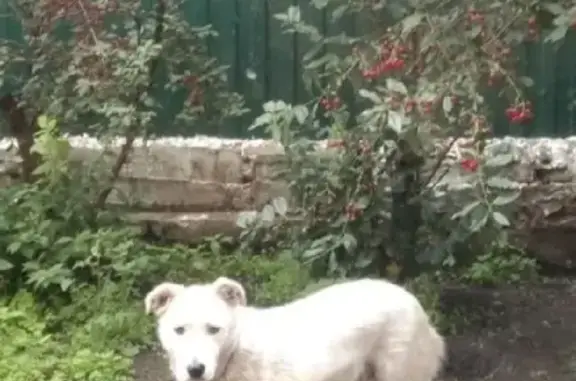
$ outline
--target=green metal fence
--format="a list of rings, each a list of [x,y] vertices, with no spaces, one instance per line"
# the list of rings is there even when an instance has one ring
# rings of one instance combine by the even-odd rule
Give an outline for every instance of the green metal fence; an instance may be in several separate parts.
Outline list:
[[[279,22],[272,15],[285,11],[291,4],[300,6],[303,20],[314,23],[323,33],[338,34],[343,30],[352,35],[358,34],[364,27],[365,20],[346,18],[336,26],[328,22],[332,10],[319,11],[310,6],[310,0],[186,0],[182,7],[188,20],[195,25],[211,24],[220,35],[209,42],[209,52],[230,67],[228,73],[230,87],[244,95],[248,105],[253,111],[250,115],[237,122],[222,126],[216,131],[189,130],[189,134],[206,133],[229,137],[249,137],[255,134],[246,129],[253,117],[259,113],[264,102],[271,99],[281,99],[293,103],[305,101],[308,97],[301,80],[301,59],[309,47],[305,38],[283,33]],[[576,32],[571,31],[564,44],[557,48],[544,44],[533,44],[522,48],[522,63],[519,71],[535,81],[530,95],[534,106],[536,117],[529,126],[510,126],[504,116],[506,103],[492,100],[495,118],[495,131],[497,135],[536,136],[565,136],[576,134],[576,48]],[[0,37],[16,37],[19,32],[18,26],[11,23],[0,23]],[[162,136],[176,132],[164,123],[155,131]],[[6,9],[7,1],[1,1],[0,13]],[[170,109],[170,99],[166,105]]]

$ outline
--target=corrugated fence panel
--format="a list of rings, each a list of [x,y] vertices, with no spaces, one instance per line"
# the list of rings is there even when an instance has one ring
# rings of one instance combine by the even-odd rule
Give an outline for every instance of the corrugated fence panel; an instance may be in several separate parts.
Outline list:
[[[200,133],[230,137],[243,137],[262,136],[262,131],[248,131],[248,127],[254,118],[262,112],[262,105],[266,100],[279,99],[292,103],[308,101],[310,97],[302,81],[302,57],[312,46],[306,37],[283,33],[280,22],[273,14],[286,11],[291,4],[300,6],[302,19],[315,25],[321,32],[333,35],[345,32],[352,35],[363,34],[374,15],[362,15],[344,18],[335,26],[330,21],[333,9],[320,11],[311,6],[309,0],[185,0],[182,4],[182,11],[189,22],[197,26],[211,24],[219,34],[208,43],[209,51],[224,64],[229,66],[227,73],[230,88],[244,95],[247,106],[253,111],[240,120],[233,121],[221,126],[194,126],[184,129],[176,129],[171,122],[182,102],[184,94],[178,94],[168,97],[164,94],[157,94],[164,102],[165,107],[154,133],[158,135],[182,134],[190,136]],[[571,31],[563,44],[557,47],[540,43],[528,44],[518,49],[520,58],[519,73],[533,79],[534,85],[528,93],[534,106],[535,118],[530,124],[524,126],[510,125],[504,115],[508,102],[498,97],[495,90],[489,93],[487,98],[492,107],[496,135],[537,136],[565,136],[576,134],[576,31]],[[8,0],[0,0],[0,38],[22,41],[22,31],[16,19],[4,17],[10,13]],[[4,91],[10,88],[10,78],[5,78],[6,85]],[[144,0],[152,4],[154,0]]]
[[[546,136],[553,137],[562,137],[576,134],[576,31],[570,31],[563,43],[557,46],[543,43],[531,43],[518,48],[519,62],[518,73],[530,77],[534,83],[533,87],[528,90],[528,97],[534,106],[535,118],[531,123],[522,126],[509,124],[504,113],[508,102],[493,96],[489,98],[492,107],[496,136],[506,135],[540,137]]]
[[[302,57],[312,47],[307,37],[285,34],[274,14],[286,11],[290,5],[299,5],[303,19],[315,25],[321,32],[333,35],[345,32],[351,35],[362,34],[373,15],[362,15],[344,18],[337,25],[330,22],[332,9],[320,11],[311,6],[309,0],[235,0],[231,8],[229,0],[205,0],[195,1],[187,0],[187,12],[197,13],[196,9],[206,3],[211,11],[208,20],[220,34],[212,41],[213,53],[225,64],[230,65],[229,74],[230,88],[244,95],[248,107],[253,111],[241,120],[219,128],[218,135],[232,137],[243,137],[262,136],[262,131],[248,131],[248,127],[254,118],[262,112],[262,104],[268,100],[279,99],[289,102],[305,102],[311,98],[302,81]],[[487,97],[491,106],[496,135],[535,136],[567,136],[576,133],[576,109],[574,105],[576,98],[576,33],[571,31],[565,42],[558,47],[542,43],[527,44],[516,50],[520,58],[519,73],[533,79],[534,86],[527,92],[535,110],[535,119],[529,124],[520,126],[510,124],[504,115],[509,102],[502,99],[494,92]],[[210,133],[210,131],[197,131],[201,133]]]

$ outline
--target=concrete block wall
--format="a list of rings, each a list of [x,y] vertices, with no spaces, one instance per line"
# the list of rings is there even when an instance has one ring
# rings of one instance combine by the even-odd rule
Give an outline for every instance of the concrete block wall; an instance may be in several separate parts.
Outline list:
[[[129,205],[131,211],[126,217],[167,238],[187,242],[195,242],[203,237],[215,234],[235,235],[239,232],[235,222],[240,212],[259,209],[270,200],[279,196],[290,197],[285,183],[275,178],[275,174],[283,162],[284,148],[271,140],[235,140],[201,136],[193,138],[163,138],[145,142],[137,141],[129,161],[124,167],[114,190],[107,201],[111,205]],[[545,252],[552,262],[571,266],[576,257],[576,158],[576,138],[560,139],[539,139],[503,138],[488,143],[488,154],[508,153],[514,156],[514,162],[505,169],[505,176],[513,181],[513,186],[522,190],[521,209],[526,210],[525,216],[514,222],[521,227],[522,240],[532,249]],[[86,136],[68,137],[72,147],[72,159],[88,163],[100,158],[111,163],[123,140],[116,141],[108,153],[96,139]],[[466,142],[462,141],[452,149],[445,164],[448,174],[437,186],[438,193],[454,192],[470,187],[457,164],[460,146]],[[7,175],[18,163],[19,158],[8,148],[10,141],[5,139],[0,142],[0,186],[8,186],[11,182]],[[319,153],[327,150],[327,142],[318,142]],[[539,221],[533,227],[526,222],[531,218]]]

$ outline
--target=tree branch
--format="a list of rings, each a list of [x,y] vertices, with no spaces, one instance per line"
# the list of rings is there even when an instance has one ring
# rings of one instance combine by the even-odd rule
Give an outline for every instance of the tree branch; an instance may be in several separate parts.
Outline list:
[[[32,173],[38,165],[40,159],[37,154],[31,153],[31,148],[34,143],[34,134],[36,130],[36,121],[34,120],[29,122],[26,117],[24,109],[18,103],[17,99],[13,95],[9,94],[0,98],[0,108],[6,116],[12,137],[16,139],[18,147],[18,153],[22,160],[21,169],[21,175],[24,182],[32,182],[33,178]]]
[[[111,170],[109,182],[103,190],[99,194],[95,202],[95,207],[99,209],[103,208],[107,199],[113,188],[115,183],[119,176],[122,168],[127,161],[132,151],[135,138],[136,138],[139,126],[139,122],[137,119],[128,129],[125,142],[122,147]],[[154,34],[154,42],[157,44],[161,43],[164,30],[164,22],[166,7],[164,0],[158,0],[156,6],[156,24]],[[150,91],[153,85],[154,76],[161,58],[157,57],[151,61],[149,67],[149,81],[148,85],[140,89],[134,96],[134,103],[138,103],[143,95]]]

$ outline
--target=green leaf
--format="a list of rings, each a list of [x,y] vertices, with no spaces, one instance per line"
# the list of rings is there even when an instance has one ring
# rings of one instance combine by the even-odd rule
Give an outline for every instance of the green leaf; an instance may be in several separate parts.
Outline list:
[[[453,107],[452,97],[448,96],[443,97],[443,101],[442,106],[445,113],[448,114],[452,111]]]
[[[493,220],[501,226],[505,227],[510,226],[510,222],[506,216],[505,216],[501,213],[497,211],[495,212],[493,212],[492,216]]]
[[[424,14],[417,12],[416,12],[406,17],[402,22],[402,34],[405,35],[409,34],[413,30],[421,23],[424,16]]]
[[[356,258],[355,263],[355,267],[361,269],[366,269],[375,263],[375,258],[366,256],[367,257],[360,257]]]
[[[382,104],[383,101],[377,93],[364,89],[360,89],[358,92],[359,96],[371,100],[373,103],[378,104]]]
[[[240,212],[236,221],[236,225],[241,228],[244,229],[252,225],[257,218],[258,217],[257,212],[253,211],[243,211],[245,212]]]
[[[8,261],[4,259],[0,258],[0,271],[5,271],[9,270],[13,268],[13,264]]]
[[[265,205],[261,213],[261,217],[262,221],[267,222],[273,222],[275,218],[275,211],[273,206],[271,205]]]
[[[344,16],[345,12],[348,10],[349,6],[348,4],[344,4],[339,6],[333,11],[331,16],[332,18],[332,22],[336,22],[337,21]]]
[[[509,204],[515,201],[520,197],[521,193],[522,192],[518,191],[508,195],[500,195],[495,198],[492,203],[499,206]]]
[[[488,214],[484,214],[483,216],[479,218],[474,220],[470,227],[470,231],[474,233],[477,232],[486,226],[488,219]]]
[[[255,71],[249,68],[247,70],[246,68],[245,74],[246,78],[247,78],[251,80],[255,80],[257,79],[257,75]]]
[[[357,242],[356,238],[352,235],[348,233],[346,233],[342,238],[342,243],[348,253],[352,253],[356,248],[357,246]]]
[[[312,0],[311,2],[314,7],[319,10],[320,10],[326,7],[328,4],[330,0]]]
[[[519,184],[508,179],[503,177],[499,177],[495,176],[490,178],[486,181],[486,184],[490,187],[496,188],[513,189],[517,189],[519,186]]]
[[[521,83],[525,86],[528,87],[532,87],[534,86],[534,82],[532,78],[524,76],[522,76],[518,78]]]
[[[295,23],[300,22],[301,18],[301,14],[300,9],[298,6],[290,6],[288,9],[287,14],[288,18],[288,22],[293,23]]]
[[[451,220],[452,220],[463,217],[467,215],[471,212],[477,207],[482,204],[482,202],[477,200],[470,203],[457,212],[452,215]]]
[[[259,115],[249,127],[248,130],[252,130],[256,128],[265,126],[269,124],[273,121],[273,115],[269,113],[265,113],[260,115]]]
[[[408,91],[406,87],[402,82],[392,78],[387,78],[386,81],[386,86],[388,90],[393,91],[399,93],[403,95],[407,95]]]
[[[485,165],[489,167],[503,167],[508,165],[514,162],[516,157],[512,154],[501,154],[497,155],[491,156],[486,160]]]
[[[280,216],[285,216],[288,210],[288,205],[286,199],[283,197],[277,197],[272,200],[272,205],[274,208],[277,214],[282,215]]]
[[[557,16],[566,13],[566,10],[560,4],[547,2],[540,2],[539,6],[552,14]]]
[[[309,112],[306,106],[300,105],[296,105],[293,110],[295,117],[299,124],[303,124],[309,116]]]
[[[64,279],[60,280],[60,287],[63,292],[66,292],[70,287],[73,283],[73,280],[69,278],[62,278]]]
[[[276,113],[281,111],[285,111],[290,106],[281,100],[276,100],[278,101],[269,101],[263,104],[263,108],[264,112],[269,113]]]
[[[546,43],[550,42],[552,43],[557,42],[564,39],[569,29],[569,25],[559,25],[552,31],[548,34],[544,40]]]
[[[388,116],[388,127],[390,128],[397,133],[401,132],[403,128],[403,118],[401,114],[395,111],[389,111]]]
[[[479,36],[482,31],[482,26],[480,25],[474,25],[471,29],[465,32],[465,33],[468,38],[469,39],[474,40]]]
[[[13,254],[19,251],[21,247],[22,243],[19,241],[13,241],[8,245],[7,250],[8,253]]]
[[[38,117],[37,122],[38,126],[40,129],[44,129],[48,127],[48,118],[46,115],[42,115]]]
[[[316,248],[311,248],[305,251],[302,255],[302,259],[307,259],[309,260],[317,257],[323,254],[325,254],[325,248],[323,247],[320,247]]]

